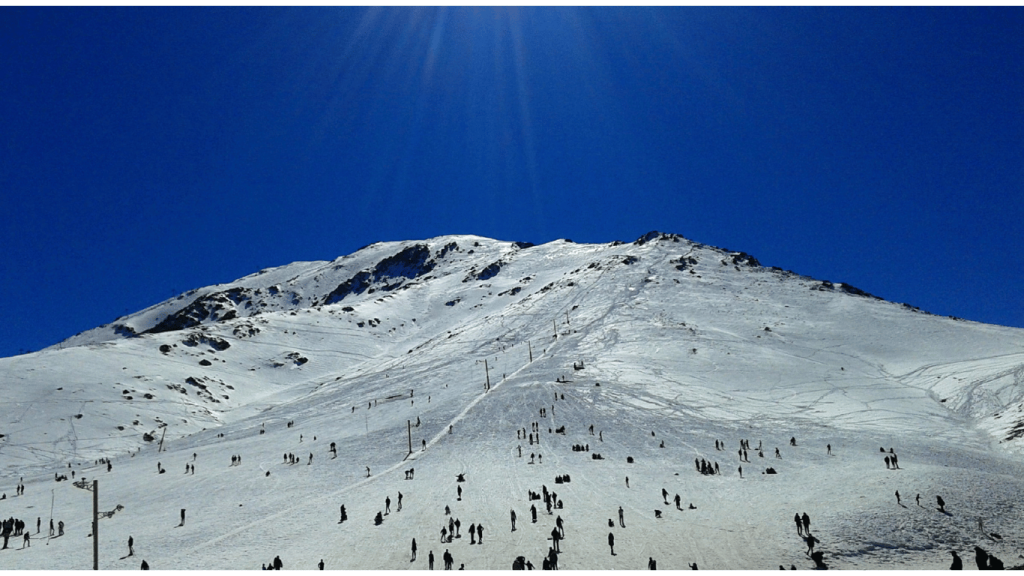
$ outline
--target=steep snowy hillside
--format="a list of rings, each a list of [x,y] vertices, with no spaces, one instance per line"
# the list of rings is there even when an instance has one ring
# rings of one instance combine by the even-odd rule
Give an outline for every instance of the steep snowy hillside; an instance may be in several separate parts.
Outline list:
[[[90,553],[87,494],[53,478],[71,471],[101,479],[101,508],[125,507],[100,525],[103,568],[137,568],[136,558],[121,559],[128,533],[153,568],[253,568],[279,554],[288,567],[311,568],[323,557],[328,568],[425,568],[429,550],[440,568],[445,547],[468,568],[506,568],[521,554],[540,569],[556,514],[566,521],[559,567],[641,569],[652,556],[661,568],[764,568],[813,566],[792,524],[792,513],[808,511],[830,566],[853,568],[944,568],[951,548],[966,556],[978,544],[1011,563],[1021,551],[1021,438],[1024,434],[1024,331],[935,316],[870,296],[855,288],[762,266],[750,255],[697,244],[675,235],[650,233],[631,243],[583,245],[564,240],[538,246],[465,236],[375,244],[331,262],[301,262],[259,272],[230,283],[195,290],[33,354],[0,360],[0,474],[9,500],[0,501],[0,515],[34,519],[50,508],[68,523],[70,536],[18,552],[0,551],[0,568],[84,568]],[[446,504],[462,520],[461,539],[438,543]],[[558,493],[565,506],[549,514],[526,494],[543,486]],[[469,523],[486,524],[485,544],[468,546]],[[700,475],[692,459],[720,463],[721,475]],[[394,502],[382,526],[371,521],[388,494]],[[663,503],[662,488],[681,495],[684,511]],[[882,461],[891,446],[899,457],[898,471]],[[171,531],[182,507],[190,511],[186,525]],[[751,441],[745,460],[736,453],[741,438]],[[420,543],[417,561],[409,562],[410,539]],[[339,505],[346,503],[349,521],[338,524]],[[947,501],[946,514],[934,509],[939,493]],[[510,532],[510,508],[518,514],[518,530]],[[181,473],[195,453],[196,473]],[[22,476],[26,495],[11,498]],[[542,511],[536,523],[530,522],[530,504]],[[606,540],[610,531],[617,538],[613,557]],[[404,495],[403,511],[395,511],[398,490]],[[111,458],[112,471],[94,462]]]

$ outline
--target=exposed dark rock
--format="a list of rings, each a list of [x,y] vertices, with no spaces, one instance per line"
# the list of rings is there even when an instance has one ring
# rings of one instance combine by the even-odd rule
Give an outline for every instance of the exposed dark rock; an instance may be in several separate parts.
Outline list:
[[[223,339],[218,337],[209,336],[205,334],[193,332],[186,339],[182,340],[182,343],[187,346],[194,347],[201,344],[205,344],[218,351],[223,351],[230,348],[230,343]]]
[[[115,333],[122,336],[129,338],[137,337],[138,335],[134,328],[131,327],[124,324],[114,324],[113,327]]]
[[[752,256],[743,252],[738,252],[732,256],[732,263],[735,265],[745,264],[751,267],[760,267],[760,264],[758,260]]]
[[[212,364],[209,360],[205,359],[202,360],[198,363],[203,366],[209,366]]]
[[[445,256],[448,252],[453,251],[458,251],[459,247],[456,242],[452,241],[446,245],[435,255],[435,259],[439,260]]]
[[[159,347],[160,352],[164,354],[168,354],[171,350],[171,346],[166,344],[164,344]]]
[[[340,285],[336,289],[326,296],[320,304],[327,305],[339,302],[349,295],[372,291],[371,284],[388,280],[411,279],[427,274],[436,266],[436,262],[430,258],[430,251],[428,246],[424,244],[417,244],[401,251],[394,255],[380,261],[372,270],[362,271]],[[402,285],[404,281],[400,281],[384,285],[383,290],[392,290]]]
[[[513,296],[519,293],[522,289],[522,287],[517,286],[507,290],[499,293],[498,295],[501,296],[508,295]]]
[[[627,265],[631,265],[639,261],[640,260],[638,257],[634,256],[626,256],[622,261],[622,263]]]
[[[516,248],[521,249],[526,249],[531,248],[535,246],[535,244],[528,242],[513,242],[513,244]]]

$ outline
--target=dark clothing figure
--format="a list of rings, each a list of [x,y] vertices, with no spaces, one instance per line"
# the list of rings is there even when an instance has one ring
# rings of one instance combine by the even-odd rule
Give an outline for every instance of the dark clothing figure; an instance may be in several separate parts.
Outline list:
[[[412,541],[411,547],[412,555],[411,562],[414,562],[416,559],[416,552],[417,548],[415,538],[413,538]]]
[[[975,547],[976,559],[976,563],[979,570],[986,570],[988,562],[988,555],[986,551],[977,546]]]
[[[828,568],[823,559],[823,552],[819,551],[811,554],[811,558],[815,563],[815,568],[819,570],[824,570]]]
[[[446,549],[443,555],[445,570],[451,570],[453,563],[453,558],[448,550]]]
[[[134,551],[133,546],[134,541],[132,536],[129,536],[128,541],[129,552],[128,556],[130,556],[134,555]]]
[[[899,492],[898,493],[898,489],[895,493],[898,505],[901,505],[901,500]]]
[[[939,511],[945,513],[944,506],[944,502],[941,496],[937,496],[937,503],[939,507]]]
[[[884,460],[886,465],[887,469],[890,469],[890,460],[889,456],[885,456]]]
[[[183,526],[184,525],[186,509],[182,508],[180,511],[181,522],[180,522],[179,526]]]
[[[144,559],[141,563],[140,569],[143,570],[148,570],[150,569],[148,564]]]
[[[619,523],[621,527],[625,527],[624,522],[623,514],[623,510],[621,506],[620,506],[618,510],[618,513]]]
[[[963,570],[963,566],[962,559],[958,555],[956,551],[950,551],[951,555],[953,556],[953,560],[949,570]]]
[[[915,499],[918,506],[920,506],[920,494],[917,494]]]
[[[428,556],[428,568],[429,570],[433,570],[434,560],[434,556],[432,550],[430,550]]]
[[[475,524],[471,524],[469,530],[469,531],[471,538],[471,545],[476,543],[475,542],[476,528]]]
[[[531,510],[530,508],[532,519],[532,523],[536,523],[537,521],[537,510],[535,505],[531,505]]]
[[[478,544],[482,544],[483,530],[484,530],[482,524],[478,524],[477,527],[477,534]]]
[[[280,558],[279,556],[275,556],[273,563],[274,568],[275,570],[279,570],[283,567],[283,563]]]
[[[796,513],[794,517],[795,524],[797,529],[798,535],[802,537],[803,535],[803,531],[801,519],[799,513]]]
[[[510,510],[512,528],[511,529],[512,532],[516,531],[515,523],[516,521],[516,515],[514,510]]]
[[[318,568],[319,570],[323,571],[325,566],[323,559],[322,558],[318,564]]]
[[[808,550],[807,550],[806,554],[810,555],[814,550],[814,545],[820,541],[812,535],[808,533],[805,539],[808,546]]]
[[[810,529],[809,531],[810,523],[810,519],[806,512],[802,515],[802,521],[804,529],[805,534],[810,534]]]
[[[831,445],[829,444],[827,444],[827,455],[831,455]]]
[[[390,504],[391,502],[390,497],[386,497],[386,501],[385,502],[386,506],[385,510],[385,514],[389,514],[390,512]]]
[[[652,557],[649,557],[648,568],[650,570],[656,570],[657,568],[656,561],[654,561]]]
[[[608,543],[610,547],[611,551],[611,555],[615,556],[614,549],[614,537],[613,533],[609,533],[608,538]]]

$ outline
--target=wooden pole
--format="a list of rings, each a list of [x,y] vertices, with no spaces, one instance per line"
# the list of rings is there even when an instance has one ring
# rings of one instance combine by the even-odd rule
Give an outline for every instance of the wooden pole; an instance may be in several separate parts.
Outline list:
[[[485,358],[485,371],[486,383],[486,387],[489,391],[490,386],[489,381],[489,371],[487,361]]]
[[[93,485],[93,542],[94,570],[99,570],[98,539],[98,480],[94,480]]]
[[[166,425],[163,429],[160,441],[158,448],[158,452],[162,452],[162,447],[164,439],[166,432]]]
[[[409,453],[410,454],[412,453],[411,444],[411,420],[407,420],[408,437]]]
[[[529,354],[529,360],[532,364],[533,359],[532,354],[532,342],[531,344],[529,340],[528,342]]]

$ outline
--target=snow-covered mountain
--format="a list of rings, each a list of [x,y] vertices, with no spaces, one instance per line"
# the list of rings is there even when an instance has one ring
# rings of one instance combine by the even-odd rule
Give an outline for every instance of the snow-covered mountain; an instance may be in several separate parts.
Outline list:
[[[555,518],[526,495],[544,485],[564,501],[560,568],[642,569],[652,557],[661,568],[813,567],[792,524],[794,512],[808,512],[829,566],[852,568],[945,568],[952,548],[968,558],[978,544],[1014,565],[1021,551],[1021,464],[1024,430],[1024,331],[936,316],[877,298],[852,287],[761,265],[754,257],[653,231],[631,243],[584,245],[565,240],[537,246],[466,235],[374,244],[331,262],[298,262],[181,295],[36,353],[0,360],[0,473],[8,499],[0,501],[0,516],[49,520],[48,488],[69,535],[15,553],[0,551],[0,568],[88,568],[89,495],[53,477],[68,472],[100,479],[101,509],[125,508],[101,522],[101,567],[135,569],[137,557],[125,558],[128,533],[135,537],[137,554],[155,568],[254,568],[280,554],[286,568],[313,568],[322,557],[328,568],[425,568],[429,550],[440,569],[445,548],[469,569],[507,569],[520,554],[540,569]],[[484,545],[438,542],[447,504],[464,525],[486,524]],[[701,475],[692,459],[720,463],[721,475]],[[390,494],[393,510],[378,527],[371,520]],[[662,489],[681,496],[685,511],[663,503]],[[889,447],[899,456],[900,470],[885,468]],[[748,464],[737,455],[740,439],[749,439]],[[176,529],[180,507],[190,510],[186,525]],[[410,539],[420,543],[416,562],[409,561]],[[347,505],[349,521],[338,525],[339,505]],[[531,503],[542,509],[536,525],[529,520]],[[510,508],[518,513],[518,529],[510,532]],[[536,421],[540,445],[526,439]],[[182,474],[195,453],[196,474]],[[608,532],[615,533],[615,557],[607,545]],[[22,476],[26,495],[12,498]],[[625,529],[616,520],[619,505],[625,510]],[[395,510],[398,490],[405,496],[401,513]],[[941,494],[949,515],[934,509]],[[111,458],[112,471],[94,463]]]

